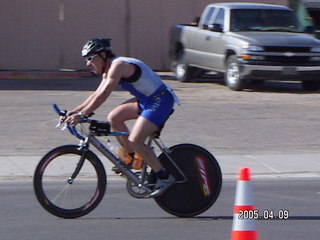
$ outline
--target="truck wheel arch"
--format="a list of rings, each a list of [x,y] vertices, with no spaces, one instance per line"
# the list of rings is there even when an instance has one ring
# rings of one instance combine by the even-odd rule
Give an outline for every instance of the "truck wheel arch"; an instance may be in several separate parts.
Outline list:
[[[195,68],[190,66],[189,65],[185,60],[184,52],[184,48],[182,44],[180,43],[176,43],[175,45],[175,49],[173,54],[174,56],[173,63],[172,61],[171,68],[172,72],[174,72],[176,79],[182,82],[187,82],[191,81],[194,76],[195,70]]]
[[[175,45],[174,50],[173,57],[174,55],[174,60],[178,60],[180,56],[181,57],[184,53],[184,47],[182,43],[181,42],[177,42]]]
[[[225,61],[224,59],[225,66],[226,66],[228,58],[230,57],[228,56],[235,55],[236,55],[236,52],[234,50],[228,49],[226,52],[225,57]]]

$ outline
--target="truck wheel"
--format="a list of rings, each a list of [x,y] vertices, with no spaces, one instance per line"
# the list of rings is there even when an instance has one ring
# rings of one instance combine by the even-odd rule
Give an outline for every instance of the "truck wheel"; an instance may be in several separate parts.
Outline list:
[[[177,62],[174,67],[174,71],[176,79],[182,82],[190,82],[194,76],[194,68],[189,66],[190,65],[186,64],[183,58],[183,56],[181,56],[177,61]]]
[[[240,74],[239,65],[237,59],[238,58],[234,55],[232,55],[228,57],[226,64],[225,81],[227,86],[231,89],[235,91],[241,91],[244,87],[245,82],[244,79],[241,79]]]
[[[309,81],[305,80],[307,81],[302,81],[303,89],[306,91],[318,91],[320,88],[320,82],[316,81]]]

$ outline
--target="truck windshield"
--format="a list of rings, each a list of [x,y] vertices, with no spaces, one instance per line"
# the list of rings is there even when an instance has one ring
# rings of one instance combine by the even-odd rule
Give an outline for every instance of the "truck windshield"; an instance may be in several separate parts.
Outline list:
[[[230,30],[233,31],[278,31],[299,32],[301,31],[299,25],[298,21],[295,15],[292,11],[285,10],[263,9],[231,9]]]

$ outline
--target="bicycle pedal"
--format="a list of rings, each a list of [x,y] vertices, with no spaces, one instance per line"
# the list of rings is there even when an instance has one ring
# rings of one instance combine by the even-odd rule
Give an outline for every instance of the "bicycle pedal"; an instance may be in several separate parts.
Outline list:
[[[124,175],[123,174],[123,172],[119,170],[120,171],[116,170],[112,170],[114,173],[120,176]]]

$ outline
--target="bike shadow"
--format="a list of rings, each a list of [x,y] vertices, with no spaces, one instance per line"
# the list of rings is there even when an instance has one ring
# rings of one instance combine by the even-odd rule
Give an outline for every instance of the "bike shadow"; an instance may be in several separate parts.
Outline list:
[[[187,218],[181,218],[173,216],[163,217],[147,217],[143,216],[139,217],[85,217],[85,216],[78,219],[79,220],[176,220],[195,221],[199,221],[226,220],[232,220],[233,218],[233,216],[216,216],[212,217],[206,216],[198,216]]]
[[[320,220],[320,216],[290,216],[286,219],[282,219],[278,218],[274,219],[255,219],[258,221],[268,221],[272,220],[273,221],[277,221],[300,220],[312,220],[316,221]],[[233,216],[212,216],[214,217],[208,216],[197,216],[199,217],[194,217],[195,219],[202,220],[233,220]]]
[[[175,220],[196,221],[231,221],[233,220],[233,216],[199,216],[188,218],[180,218],[173,216],[169,217],[82,217],[77,220]],[[298,221],[305,220],[316,221],[320,220],[320,216],[291,216],[287,219],[278,219],[280,218],[274,219],[255,219],[258,221]]]

